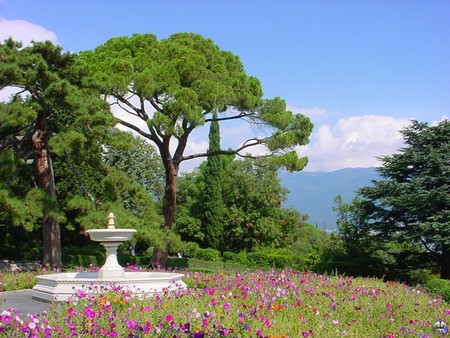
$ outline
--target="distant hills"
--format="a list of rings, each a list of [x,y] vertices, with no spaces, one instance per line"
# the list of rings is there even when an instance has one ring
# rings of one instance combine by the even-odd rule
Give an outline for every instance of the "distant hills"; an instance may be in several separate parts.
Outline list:
[[[285,207],[293,207],[302,213],[309,215],[309,223],[316,225],[321,229],[335,229],[336,223],[337,213],[332,210],[335,206],[334,199],[337,195],[341,195],[345,203],[350,202],[355,196],[355,191],[361,187],[371,185],[371,181],[380,178],[374,168],[347,168],[331,172],[316,172],[280,173],[281,185],[291,191],[288,195],[287,200],[284,204]]]

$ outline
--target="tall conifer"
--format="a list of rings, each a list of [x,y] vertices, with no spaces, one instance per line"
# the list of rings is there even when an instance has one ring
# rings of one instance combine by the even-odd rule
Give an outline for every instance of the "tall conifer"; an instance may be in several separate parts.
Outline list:
[[[202,228],[204,232],[205,246],[220,250],[222,246],[223,228],[223,212],[222,189],[223,161],[223,155],[217,156],[209,156],[207,160],[205,171],[205,186],[203,202],[203,211]],[[208,153],[215,152],[221,150],[220,139],[220,128],[217,119],[217,112],[214,111],[209,133],[209,146]]]

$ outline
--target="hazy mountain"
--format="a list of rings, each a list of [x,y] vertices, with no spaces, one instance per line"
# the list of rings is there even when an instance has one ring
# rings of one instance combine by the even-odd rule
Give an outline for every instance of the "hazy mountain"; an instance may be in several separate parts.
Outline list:
[[[337,213],[331,209],[336,206],[333,199],[338,195],[341,195],[345,203],[350,202],[355,196],[355,191],[361,187],[371,185],[371,180],[380,179],[374,168],[347,168],[331,172],[314,172],[280,173],[281,184],[291,192],[288,195],[287,200],[284,204],[285,207],[293,207],[303,213],[309,215],[309,223],[316,225],[320,228],[333,229],[336,225],[336,219]]]

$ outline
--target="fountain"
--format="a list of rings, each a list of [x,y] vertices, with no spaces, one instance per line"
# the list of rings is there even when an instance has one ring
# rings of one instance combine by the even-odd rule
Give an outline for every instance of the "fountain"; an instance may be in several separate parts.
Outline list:
[[[121,243],[130,240],[136,231],[135,229],[115,229],[114,215],[111,212],[108,217],[109,220],[107,229],[93,229],[85,231],[89,234],[91,240],[99,242],[105,247],[107,257],[105,263],[98,272],[77,272],[59,273],[37,276],[38,283],[33,287],[32,294],[33,299],[49,302],[58,301],[66,301],[75,295],[77,291],[86,287],[107,287],[113,285],[122,287],[131,291],[135,295],[143,295],[156,293],[165,290],[174,290],[186,288],[186,284],[182,280],[184,275],[179,273],[165,272],[150,272],[146,271],[132,272],[125,271],[119,264],[117,260],[117,249]]]

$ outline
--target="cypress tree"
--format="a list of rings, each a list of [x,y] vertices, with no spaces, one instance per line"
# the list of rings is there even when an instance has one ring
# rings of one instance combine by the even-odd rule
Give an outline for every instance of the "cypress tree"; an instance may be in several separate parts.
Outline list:
[[[216,249],[221,251],[222,246],[223,228],[223,212],[222,189],[223,163],[223,155],[218,155],[214,156],[208,156],[204,174],[205,182],[205,186],[203,200],[203,209],[202,228],[204,232],[204,246]],[[208,154],[221,150],[220,141],[220,128],[217,120],[217,112],[213,112],[213,121],[211,122],[209,134],[209,147]]]

